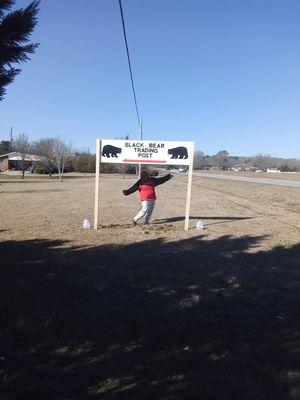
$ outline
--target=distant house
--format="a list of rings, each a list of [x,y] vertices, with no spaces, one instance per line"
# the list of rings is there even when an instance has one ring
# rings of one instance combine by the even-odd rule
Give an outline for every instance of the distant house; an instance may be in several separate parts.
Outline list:
[[[12,152],[6,154],[0,155],[0,172],[3,172],[11,170],[20,170],[19,164],[18,162],[22,161],[24,156],[20,153],[16,152]],[[43,162],[44,158],[40,156],[31,154],[26,154],[24,160],[29,163],[28,164],[28,168],[34,168],[35,166],[38,162]]]
[[[232,169],[234,171],[250,171],[250,166],[247,164],[239,164],[235,165]]]
[[[268,168],[267,171],[267,173],[280,173],[281,171],[279,169],[275,168]]]
[[[257,167],[252,167],[250,168],[251,172],[262,172],[262,170]]]

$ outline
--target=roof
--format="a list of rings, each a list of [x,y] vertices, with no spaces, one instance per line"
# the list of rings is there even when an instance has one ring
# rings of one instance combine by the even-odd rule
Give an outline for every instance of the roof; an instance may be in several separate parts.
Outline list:
[[[8,160],[16,161],[20,161],[23,160],[23,156],[21,153],[17,152],[12,152],[6,154],[0,155],[0,158],[8,158]],[[24,160],[27,161],[42,161],[46,159],[44,157],[32,154],[26,154]]]
[[[249,165],[245,163],[240,163],[242,164],[238,164],[234,166],[234,168],[241,167],[251,167]]]

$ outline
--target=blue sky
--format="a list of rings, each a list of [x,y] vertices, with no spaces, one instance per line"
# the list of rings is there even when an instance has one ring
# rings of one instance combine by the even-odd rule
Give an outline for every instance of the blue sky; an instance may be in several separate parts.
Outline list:
[[[265,152],[275,156],[300,157],[300,0],[123,0],[123,4],[140,112],[143,117],[145,140],[195,140],[197,148],[210,155],[225,148],[233,155],[252,155]],[[58,136],[71,141],[76,149],[87,148],[94,151],[96,137],[109,139],[129,134],[131,139],[139,138],[138,128],[132,96],[117,0],[42,0],[38,26],[32,38],[40,42],[40,46],[30,62],[22,65],[22,72],[8,88],[6,98],[0,104],[0,138],[8,137],[10,126],[14,127],[14,134],[25,133],[33,140],[46,136]],[[24,7],[30,1],[18,0],[17,6]]]

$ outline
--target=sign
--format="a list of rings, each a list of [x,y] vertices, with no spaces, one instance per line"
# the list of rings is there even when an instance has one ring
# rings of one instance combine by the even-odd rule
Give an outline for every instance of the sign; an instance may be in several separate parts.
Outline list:
[[[150,141],[128,140],[101,140],[101,162],[106,163],[117,163],[140,164],[179,165],[190,165],[193,151],[193,142],[163,141]]]
[[[185,220],[184,229],[188,230],[189,226],[189,222],[192,182],[194,154],[194,142],[160,141],[110,140],[104,140],[96,139],[96,157],[95,190],[94,225],[94,229],[98,230],[99,195],[100,162],[107,163],[149,164],[166,165],[188,165],[189,167],[187,186]]]

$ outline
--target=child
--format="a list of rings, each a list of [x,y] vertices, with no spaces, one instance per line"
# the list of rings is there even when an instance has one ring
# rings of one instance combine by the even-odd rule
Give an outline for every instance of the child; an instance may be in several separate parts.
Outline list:
[[[156,195],[155,190],[155,186],[162,184],[167,181],[174,177],[170,174],[160,178],[150,177],[147,171],[143,171],[141,174],[141,177],[133,186],[126,190],[123,190],[123,194],[126,196],[131,194],[139,190],[140,194],[140,199],[142,202],[142,208],[138,213],[133,219],[133,225],[135,226],[140,219],[146,215],[145,221],[145,225],[149,224],[153,210],[155,205]]]

